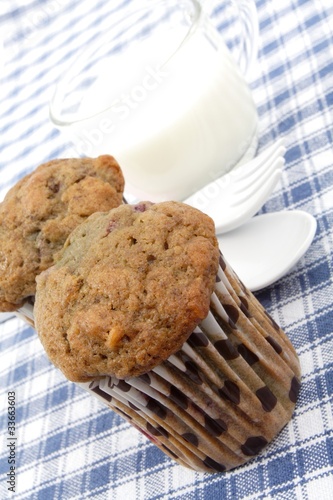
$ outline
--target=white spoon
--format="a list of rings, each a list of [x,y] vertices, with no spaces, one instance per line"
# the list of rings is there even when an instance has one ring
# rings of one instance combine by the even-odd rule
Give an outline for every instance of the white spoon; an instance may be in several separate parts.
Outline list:
[[[316,221],[312,215],[300,210],[284,211],[256,216],[242,226],[230,232],[217,236],[222,253],[243,282],[251,291],[257,291],[273,283],[288,273],[308,249],[314,237],[316,229]]]

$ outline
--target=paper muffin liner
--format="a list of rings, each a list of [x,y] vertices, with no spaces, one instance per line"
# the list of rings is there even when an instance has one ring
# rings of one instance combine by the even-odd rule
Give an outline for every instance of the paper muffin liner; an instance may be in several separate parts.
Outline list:
[[[122,416],[170,457],[182,465],[201,472],[221,472],[235,468],[257,455],[279,432],[291,418],[299,390],[300,367],[296,352],[288,338],[248,289],[243,285],[234,272],[221,256],[219,269],[208,315],[197,327],[179,351],[144,375],[123,380],[108,376],[89,382],[77,384]],[[33,301],[29,301],[18,313],[33,325]]]
[[[24,303],[22,307],[20,307],[16,312],[15,310],[15,315],[22,319],[30,325],[30,326],[35,327],[34,318],[34,306],[35,298],[34,296],[30,296],[26,298]]]

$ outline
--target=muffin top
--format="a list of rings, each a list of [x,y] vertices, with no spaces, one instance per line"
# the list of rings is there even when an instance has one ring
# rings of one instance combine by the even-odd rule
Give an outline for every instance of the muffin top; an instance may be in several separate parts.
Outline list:
[[[198,210],[179,202],[165,202],[157,204],[143,202],[137,205],[123,205],[106,213],[96,213],[75,229],[68,238],[57,263],[37,277],[35,312],[36,327],[42,343],[51,361],[72,381],[85,381],[107,375],[114,375],[121,379],[142,374],[150,370],[178,350],[187,339],[199,322],[207,316],[218,267],[219,254],[213,221]]]
[[[53,265],[55,255],[62,247],[69,233],[95,211],[107,211],[121,204],[124,186],[124,179],[120,168],[114,157],[105,155],[94,159],[89,158],[79,159],[57,159],[41,165],[31,173],[20,180],[7,194],[0,206],[0,311],[10,311],[18,309],[24,303],[24,298],[35,293],[35,277],[42,271]]]

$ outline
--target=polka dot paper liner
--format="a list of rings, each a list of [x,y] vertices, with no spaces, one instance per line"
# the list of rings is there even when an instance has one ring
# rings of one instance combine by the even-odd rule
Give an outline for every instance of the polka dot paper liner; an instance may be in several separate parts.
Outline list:
[[[197,327],[179,351],[149,372],[139,377],[121,380],[111,376],[78,385],[100,399],[134,426],[170,457],[182,465],[201,472],[223,472],[234,468],[246,462],[258,454],[275,437],[291,418],[299,391],[300,367],[296,352],[288,338],[253,295],[245,287],[222,257],[208,316]],[[29,303],[20,312],[29,322],[33,321],[33,304]]]
[[[244,463],[259,453],[279,432],[291,418],[299,390],[300,367],[296,353],[287,337],[256,299],[241,283],[233,271],[221,257],[219,270],[208,316],[193,332],[181,350],[151,371],[139,377],[122,380],[112,377],[80,385],[101,399],[138,429],[163,451],[183,465],[202,472],[219,472],[228,470]]]

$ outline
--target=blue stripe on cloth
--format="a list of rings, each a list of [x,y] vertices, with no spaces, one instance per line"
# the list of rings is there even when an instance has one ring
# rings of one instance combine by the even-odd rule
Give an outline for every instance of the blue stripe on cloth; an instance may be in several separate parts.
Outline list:
[[[256,0],[260,29],[258,68],[251,84],[260,119],[260,148],[264,149],[278,137],[283,136],[287,149],[281,182],[259,213],[296,208],[306,210],[316,217],[318,228],[310,249],[288,274],[273,285],[255,293],[259,300],[287,332],[299,355],[303,373],[300,395],[293,418],[269,447],[248,464],[229,473],[212,475],[195,473],[176,464],[120,417],[65,379],[47,360],[35,332],[15,318],[0,323],[0,426],[7,429],[7,392],[15,389],[17,397],[17,490],[14,500],[77,500],[93,498],[97,500],[122,500],[128,498],[139,500],[199,500],[210,498],[217,500],[329,500],[333,489],[333,440],[332,417],[333,377],[333,239],[333,148],[332,127],[333,105],[333,5],[329,2]],[[0,189],[2,193],[43,161],[72,154],[73,149],[51,124],[48,117],[48,102],[58,76],[84,46],[97,38],[100,30],[106,30],[113,16],[129,0],[100,0],[95,4],[86,0],[35,0],[30,2],[7,2],[0,19],[7,61],[0,84]],[[5,479],[8,471],[8,454],[1,440],[0,453],[0,498],[9,498]],[[224,7],[220,0],[209,0],[215,26],[222,31],[225,21]]]

